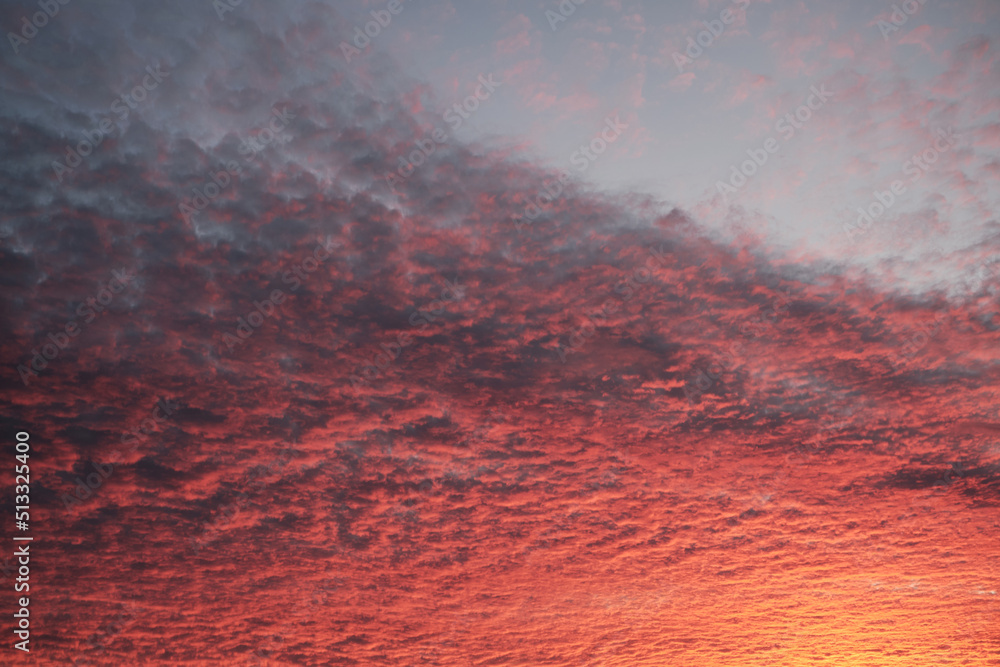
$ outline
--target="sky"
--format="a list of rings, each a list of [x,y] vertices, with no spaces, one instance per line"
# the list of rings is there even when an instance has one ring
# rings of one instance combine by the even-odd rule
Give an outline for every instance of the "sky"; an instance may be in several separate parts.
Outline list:
[[[887,3],[554,1],[473,3],[393,1],[42,2],[0,6],[0,335],[0,418],[9,453],[0,569],[6,625],[2,664],[925,666],[1000,664],[997,535],[1000,524],[1000,231],[995,214],[1000,189],[999,4],[992,1]],[[28,520],[19,517],[18,464],[29,466]],[[30,590],[17,590],[18,551],[30,544]],[[9,614],[30,609],[29,637]]]

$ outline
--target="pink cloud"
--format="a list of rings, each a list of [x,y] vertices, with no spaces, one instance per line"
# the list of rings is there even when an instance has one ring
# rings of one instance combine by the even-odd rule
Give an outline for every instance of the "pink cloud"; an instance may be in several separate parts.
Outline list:
[[[692,85],[696,78],[696,75],[692,72],[686,72],[675,77],[667,84],[670,89],[676,92],[680,92],[688,89]]]

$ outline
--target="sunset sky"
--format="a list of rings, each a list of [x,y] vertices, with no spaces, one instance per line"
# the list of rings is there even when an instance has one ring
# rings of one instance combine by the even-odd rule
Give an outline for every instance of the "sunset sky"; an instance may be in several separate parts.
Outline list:
[[[563,0],[322,2],[317,0],[17,1],[0,6],[0,342],[4,462],[3,665],[865,666],[1000,665],[1000,18],[996,0],[867,2]],[[15,516],[15,433],[30,433],[31,652],[14,649]]]

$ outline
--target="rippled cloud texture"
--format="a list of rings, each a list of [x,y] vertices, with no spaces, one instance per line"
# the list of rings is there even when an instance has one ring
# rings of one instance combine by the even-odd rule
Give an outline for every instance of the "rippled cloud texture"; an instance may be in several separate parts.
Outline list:
[[[1000,523],[999,333],[1000,239],[994,223],[948,257],[949,279],[928,290],[893,288],[894,263],[861,267],[825,258],[795,258],[751,233],[723,236],[703,225],[700,214],[643,194],[599,189],[565,155],[549,161],[517,141],[461,134],[520,94],[511,71],[484,68],[439,92],[379,49],[421,48],[411,22],[449,16],[448,3],[364,3],[362,12],[316,2],[88,3],[72,0],[23,44],[7,40],[0,65],[0,172],[4,193],[0,235],[3,433],[31,432],[33,524],[32,654],[3,647],[5,664],[670,665],[1000,665],[997,540]],[[579,136],[597,168],[642,144],[645,130],[619,96],[591,107]],[[570,34],[615,3],[580,3],[551,36]],[[989,35],[973,49],[984,85],[996,81],[996,39]],[[340,45],[389,7],[398,10],[356,54]],[[727,179],[734,157],[764,145],[766,127],[722,155],[714,172]],[[820,136],[848,119],[835,94],[813,121]],[[0,8],[0,25],[14,31],[39,7],[22,2]],[[901,162],[893,156],[869,189],[888,190]],[[702,3],[693,14],[713,21],[728,4]],[[698,73],[721,57],[711,47],[689,65]],[[917,14],[893,39],[920,40]],[[529,19],[549,37],[548,4]],[[779,109],[793,111],[808,96],[808,85]],[[949,158],[974,160],[960,138]],[[883,43],[874,8],[868,38]],[[12,474],[2,490],[14,506]],[[793,141],[810,142],[808,122]],[[678,77],[668,49],[662,64]]]

